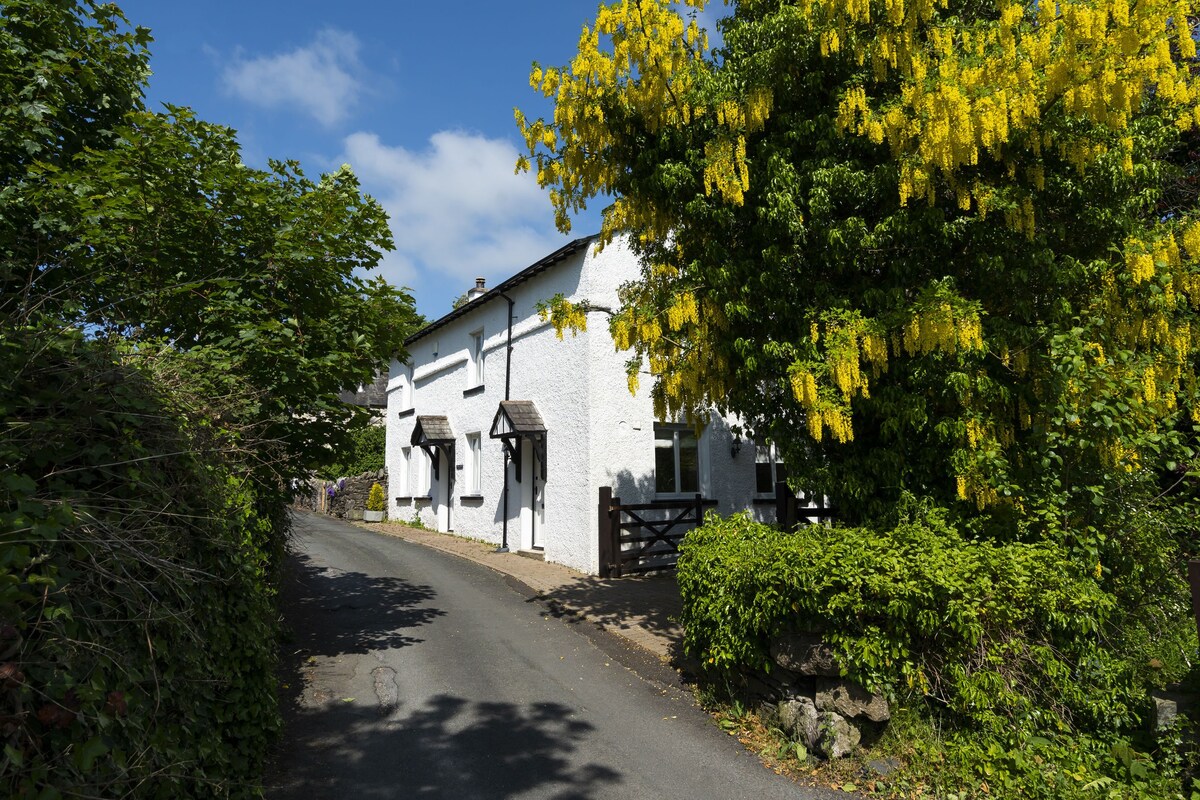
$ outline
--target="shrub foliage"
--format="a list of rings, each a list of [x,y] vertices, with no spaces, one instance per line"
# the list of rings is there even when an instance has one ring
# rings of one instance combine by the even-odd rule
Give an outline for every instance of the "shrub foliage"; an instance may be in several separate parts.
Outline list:
[[[147,112],[142,101],[150,32],[130,25],[115,5],[87,0],[0,0],[0,268],[0,630],[0,795],[15,797],[257,797],[262,759],[279,726],[272,683],[275,642],[274,582],[288,527],[286,508],[292,484],[329,461],[357,413],[338,400],[338,390],[371,380],[379,366],[398,354],[417,317],[408,294],[364,275],[391,244],[385,213],[359,187],[348,167],[311,181],[294,162],[271,162],[264,171],[245,166],[232,130],[198,120],[186,107]]]
[[[262,758],[279,728],[273,685],[275,627],[268,567],[278,525],[231,463],[232,438],[212,424],[216,409],[188,385],[187,366],[168,353],[149,359],[119,353],[112,345],[71,334],[53,335],[9,335],[0,342],[0,362],[9,378],[0,392],[0,413],[7,423],[0,437],[0,461],[5,467],[0,518],[0,607],[4,721],[0,787],[10,797],[104,796],[199,797],[254,795]]]
[[[778,634],[794,630],[820,632],[833,646],[848,676],[904,705],[928,709],[958,745],[959,768],[967,772],[1035,740],[1059,755],[1084,742],[1093,750],[1137,730],[1146,709],[1146,687],[1181,678],[1195,646],[1185,585],[1168,563],[1159,563],[1158,583],[1145,588],[1139,612],[1131,611],[1111,584],[1051,542],[1005,543],[963,537],[937,509],[922,509],[909,502],[896,525],[883,529],[809,525],[787,533],[739,514],[726,519],[712,515],[682,542],[678,576],[688,651],[718,675],[749,669],[772,670],[769,645]],[[1073,735],[1057,751],[1048,742]]]

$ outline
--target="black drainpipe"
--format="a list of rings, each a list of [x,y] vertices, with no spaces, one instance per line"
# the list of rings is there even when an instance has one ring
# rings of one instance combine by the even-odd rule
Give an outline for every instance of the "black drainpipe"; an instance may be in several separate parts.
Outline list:
[[[508,541],[509,507],[509,454],[508,449],[504,447],[504,471],[502,545],[496,552],[509,552]],[[510,387],[512,344],[512,333],[514,302],[508,295],[501,293],[500,296],[504,298],[508,304],[506,360],[505,401],[510,400]]]

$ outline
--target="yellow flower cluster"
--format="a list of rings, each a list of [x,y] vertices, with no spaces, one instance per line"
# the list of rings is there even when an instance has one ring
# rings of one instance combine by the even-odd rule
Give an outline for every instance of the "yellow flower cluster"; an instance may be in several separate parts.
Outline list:
[[[743,204],[744,194],[749,188],[749,171],[746,159],[746,144],[744,136],[738,136],[735,140],[728,138],[721,138],[705,143],[705,156],[706,164],[703,177],[705,190],[708,195],[719,194],[725,201],[739,206]]]
[[[711,347],[714,332],[727,324],[719,307],[689,291],[680,291],[673,285],[674,271],[650,268],[646,283],[631,286],[629,293],[622,297],[622,309],[610,318],[609,330],[617,350],[632,350],[638,357],[629,362],[628,376],[630,392],[636,393],[640,384],[638,372],[645,367],[656,380],[652,396],[656,415],[662,419],[675,418],[681,411],[696,417],[703,414],[711,398],[724,396],[727,392],[728,361]]]
[[[1101,441],[1098,445],[1098,452],[1102,462],[1107,468],[1119,469],[1129,473],[1140,469],[1140,454],[1135,450],[1127,448],[1117,439]]]
[[[686,325],[690,324],[694,325],[699,322],[698,307],[694,293],[685,291],[676,296],[673,303],[667,308],[667,316],[668,326],[671,331],[679,331]]]
[[[716,103],[714,111],[718,124],[727,131],[724,135],[705,144],[705,157],[704,184],[706,193],[711,196],[718,193],[724,201],[737,205],[744,203],[744,194],[750,187],[750,176],[746,153],[746,143],[745,134],[761,130],[772,109],[772,94],[762,88],[749,91],[744,102],[738,102],[728,99]],[[702,113],[703,109],[693,109],[694,113]]]
[[[552,188],[551,197],[560,230],[570,230],[569,212],[578,209],[586,198],[610,189],[617,175],[616,168],[605,160],[592,157],[614,141],[604,113],[604,100],[619,89],[630,111],[639,115],[651,129],[687,124],[695,113],[684,102],[694,81],[695,68],[709,44],[694,20],[686,21],[670,0],[624,0],[600,6],[594,25],[583,28],[575,57],[567,68],[545,68],[535,65],[530,74],[530,86],[556,101],[552,123],[541,119],[530,121],[518,109],[514,113],[530,156],[536,161],[539,186]],[[623,223],[641,222],[650,209],[625,205]],[[522,156],[516,165],[519,171],[532,169],[529,157]],[[606,219],[605,230],[608,237],[620,227]],[[687,4],[702,9],[703,1],[688,0]]]
[[[570,230],[570,212],[581,208],[588,197],[611,192],[619,175],[611,160],[594,157],[610,148],[615,140],[604,111],[606,100],[619,94],[622,107],[652,130],[687,126],[700,116],[711,115],[724,133],[705,148],[704,182],[707,193],[740,206],[750,183],[745,136],[762,128],[772,109],[773,97],[767,89],[752,89],[735,98],[698,102],[693,91],[709,43],[695,19],[687,19],[680,13],[678,0],[622,0],[600,6],[594,25],[583,29],[575,57],[567,68],[545,68],[535,65],[530,74],[530,86],[555,102],[554,120],[529,120],[518,109],[514,112],[529,155],[518,158],[517,171],[536,170],[539,185],[550,190],[557,226],[564,231]],[[603,214],[602,237],[607,242],[619,231],[638,228],[663,241],[670,235],[674,222],[647,203],[620,198]],[[708,0],[683,0],[683,5],[701,11]]]
[[[820,361],[800,360],[790,367],[790,383],[793,395],[805,410],[809,432],[819,442],[827,429],[839,443],[853,440],[851,405],[854,396],[870,397],[870,380],[864,368],[868,367],[872,378],[878,377],[887,367],[889,356],[886,333],[878,322],[853,313],[832,311],[810,325],[810,343],[823,345]]]
[[[927,354],[936,351],[953,353],[960,349],[966,351],[983,350],[982,325],[978,312],[957,313],[948,301],[914,315],[905,327],[903,333],[903,349],[908,355]]]
[[[544,321],[548,321],[554,329],[558,340],[564,339],[564,332],[569,330],[573,336],[587,331],[587,307],[573,303],[560,295],[553,298],[543,306],[538,309],[540,318]]]
[[[816,408],[819,403],[815,376],[810,370],[801,368],[794,371],[791,377],[791,384],[794,395],[805,408],[810,409]]]
[[[974,501],[977,508],[981,510],[989,506],[994,506],[1000,502],[1000,497],[997,491],[978,473],[973,470],[965,474],[956,475],[956,484],[957,494],[960,500],[969,501]]]
[[[1185,0],[1143,0],[1131,6],[1129,0],[1062,0],[1056,3],[1021,4],[1011,0],[995,0],[996,19],[968,24],[937,15],[945,0],[884,0],[881,16],[864,0],[810,0],[799,7],[819,34],[823,54],[837,53],[835,42],[862,42],[854,58],[872,64],[874,80],[880,84],[899,78],[902,83],[898,100],[873,102],[865,85],[846,90],[839,108],[838,123],[844,130],[879,143],[886,141],[902,163],[899,192],[902,204],[913,198],[937,201],[935,177],[946,179],[962,208],[990,193],[991,186],[959,183],[959,170],[979,163],[983,153],[1012,169],[1023,154],[1037,156],[1046,148],[1055,148],[1081,171],[1109,150],[1104,137],[1053,131],[1041,124],[1043,111],[1058,102],[1071,115],[1118,134],[1124,170],[1133,171],[1131,140],[1120,137],[1150,90],[1183,131],[1200,122],[1200,79],[1189,63],[1197,51],[1189,26],[1177,22],[1195,18],[1195,6]],[[1016,230],[1031,230],[1032,208],[1005,218]]]

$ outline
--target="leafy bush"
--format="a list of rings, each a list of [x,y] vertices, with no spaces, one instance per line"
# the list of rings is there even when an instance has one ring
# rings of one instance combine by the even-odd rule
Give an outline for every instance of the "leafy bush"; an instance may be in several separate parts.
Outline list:
[[[211,423],[215,410],[186,389],[192,366],[167,350],[149,359],[72,333],[25,332],[0,337],[0,415],[7,421],[0,433],[0,643],[0,723],[4,746],[0,761],[0,795],[10,797],[108,796],[115,797],[256,797],[262,760],[279,729],[273,678],[276,635],[269,563],[284,522],[261,511],[265,504],[251,482],[238,477],[221,454],[236,451],[231,431],[221,432]]]
[[[372,511],[385,511],[385,501],[384,492],[380,484],[377,482],[371,485],[366,503],[366,509]]]
[[[335,462],[323,469],[322,476],[328,479],[359,475],[369,472],[376,472],[385,466],[386,427],[380,425],[367,425],[351,432],[345,445],[335,453]]]
[[[704,526],[689,534],[682,544],[678,575],[688,651],[715,669],[771,668],[768,649],[773,636],[791,629],[819,631],[831,642],[851,677],[894,698],[924,698],[953,721],[984,731],[1002,732],[1017,723],[1055,730],[1078,726],[1112,730],[1135,725],[1146,697],[1134,656],[1112,641],[1118,603],[1097,578],[1053,544],[1000,543],[965,539],[935,511],[910,516],[890,530],[809,526],[787,534],[738,514],[725,520],[711,515]],[[1186,629],[1186,616],[1175,625]],[[1166,647],[1178,641],[1166,636]]]
[[[1034,733],[1022,728],[991,736],[980,736],[967,731],[949,731],[912,709],[900,709],[876,749],[907,765],[885,779],[889,796],[952,798],[956,800],[1018,797],[1033,800],[1092,800],[1096,798],[1138,800],[1178,800],[1197,796],[1184,789],[1184,764],[1177,751],[1185,737],[1176,729],[1165,733],[1158,754],[1139,752],[1126,737],[1101,737],[1078,732],[1067,733],[1053,732]]]

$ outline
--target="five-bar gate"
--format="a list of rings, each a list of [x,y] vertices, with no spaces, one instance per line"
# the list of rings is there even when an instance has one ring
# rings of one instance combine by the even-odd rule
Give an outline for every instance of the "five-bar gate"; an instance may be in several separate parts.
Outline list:
[[[622,504],[619,498],[613,497],[611,487],[601,487],[598,495],[600,575],[606,578],[674,568],[679,554],[678,546],[687,531],[703,523],[704,507],[716,506],[718,501],[705,499],[699,494],[689,499],[630,504]]]

